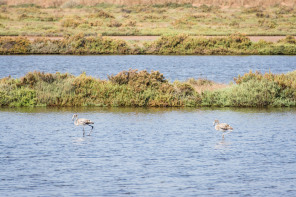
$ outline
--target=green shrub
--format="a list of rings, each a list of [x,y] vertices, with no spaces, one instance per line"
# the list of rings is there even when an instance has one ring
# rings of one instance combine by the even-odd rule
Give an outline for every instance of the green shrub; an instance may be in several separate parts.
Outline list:
[[[27,74],[19,79],[13,79],[10,77],[0,79],[0,106],[101,106],[165,107],[172,106],[178,107],[185,106],[211,106],[256,107],[279,106],[296,106],[296,71],[285,74],[277,74],[268,73],[262,74],[258,72],[249,72],[235,79],[236,84],[223,89],[208,91],[204,91],[200,94],[196,92],[193,86],[211,85],[213,82],[206,80],[195,80],[191,79],[186,82],[176,81],[170,84],[158,70],[149,72],[145,71],[130,70],[121,72],[116,75],[108,76],[108,80],[102,80],[94,78],[83,73],[76,77],[72,75],[57,73],[53,74],[49,73],[31,72]]]
[[[265,73],[264,75],[259,72],[254,73],[251,71],[239,77],[234,79],[237,85],[234,85],[229,88],[217,91],[211,92],[207,92],[203,93],[202,98],[202,105],[207,106],[226,106],[249,107],[255,107],[278,106],[295,106],[296,102],[296,78],[295,71],[291,73],[285,74],[276,75],[271,73]]]

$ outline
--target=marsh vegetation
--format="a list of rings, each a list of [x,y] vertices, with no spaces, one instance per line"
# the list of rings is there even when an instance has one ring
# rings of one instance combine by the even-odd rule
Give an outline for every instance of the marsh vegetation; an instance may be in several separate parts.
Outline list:
[[[286,6],[274,3],[266,6],[259,6],[255,3],[250,7],[239,6],[233,7],[220,7],[213,2],[212,5],[194,4],[187,2],[161,4],[161,2],[156,2],[153,4],[127,3],[123,5],[118,5],[103,3],[87,3],[87,1],[75,1],[53,1],[43,4],[45,1],[31,5],[29,1],[24,1],[17,3],[12,1],[6,2],[4,0],[0,6],[0,35],[37,36],[56,36],[75,35],[82,32],[88,35],[158,35],[177,34],[200,35],[228,35],[236,33],[242,33],[248,35],[295,35],[296,11],[293,6]]]
[[[122,40],[99,36],[86,36],[82,33],[74,36],[67,36],[62,39],[53,39],[39,38],[32,41],[24,37],[0,37],[0,54],[4,55],[7,54],[74,54],[78,55],[93,54],[156,54],[165,55],[169,54],[186,55],[249,55],[253,54],[268,55],[296,55],[296,39],[292,36],[288,36],[284,39],[280,40],[276,43],[263,41],[255,42],[251,42],[249,38],[241,34],[236,34],[225,37],[215,37],[211,38],[199,37],[194,37],[183,34],[177,35],[171,35],[163,36],[154,41],[144,42],[141,44]]]
[[[189,79],[183,82],[179,81],[169,82],[162,74],[157,71],[153,71],[149,72],[145,71],[130,70],[128,71],[123,71],[115,75],[108,76],[108,80],[102,80],[88,76],[84,73],[78,76],[69,75],[71,74],[31,72],[18,79],[8,77],[0,79],[0,106],[8,106],[12,107],[17,106],[109,106],[116,107],[120,106],[145,107],[181,107],[188,106],[195,107],[199,106],[240,107],[292,106],[296,106],[296,71],[285,74],[279,74],[252,72],[247,73],[234,79],[234,83],[227,85],[223,85],[204,79]]]

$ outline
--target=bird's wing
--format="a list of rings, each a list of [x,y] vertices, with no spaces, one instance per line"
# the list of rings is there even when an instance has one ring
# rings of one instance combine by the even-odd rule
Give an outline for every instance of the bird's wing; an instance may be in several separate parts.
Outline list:
[[[82,124],[94,124],[91,120],[83,118],[79,118],[81,119],[78,119],[78,122]]]
[[[90,121],[90,120],[83,118],[79,118],[77,121],[80,123],[86,123]]]
[[[230,125],[226,123],[220,123],[219,125],[221,129],[229,129],[230,127]]]

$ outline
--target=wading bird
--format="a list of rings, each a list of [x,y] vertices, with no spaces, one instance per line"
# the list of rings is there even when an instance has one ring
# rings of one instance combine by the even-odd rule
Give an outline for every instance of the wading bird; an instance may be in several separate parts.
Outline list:
[[[214,127],[215,125],[215,129],[223,132],[222,137],[223,139],[224,137],[224,135],[226,131],[230,131],[230,133],[233,129],[229,124],[225,123],[219,123],[219,120],[215,120],[213,124]]]
[[[79,120],[77,114],[74,114],[72,118],[72,122],[74,119],[74,124],[77,126],[81,126],[79,125],[83,126],[83,136],[85,136],[84,126],[87,125],[91,127],[91,129],[89,135],[89,137],[93,129],[93,127],[94,126],[90,125],[95,123],[90,120],[83,118],[79,118]]]

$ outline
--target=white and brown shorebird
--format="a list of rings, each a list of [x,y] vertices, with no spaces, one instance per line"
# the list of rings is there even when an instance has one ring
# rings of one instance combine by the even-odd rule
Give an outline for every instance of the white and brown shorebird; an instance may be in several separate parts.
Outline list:
[[[233,131],[233,129],[229,124],[225,123],[219,123],[219,120],[215,120],[213,124],[214,127],[215,125],[215,129],[219,131],[222,131],[223,132],[222,137],[223,139],[224,137],[224,135],[226,131],[231,131],[229,132]]]
[[[72,118],[73,121],[74,119],[74,124],[77,126],[83,126],[83,136],[85,136],[84,126],[87,125],[91,127],[90,133],[87,135],[91,136],[90,135],[93,129],[93,127],[94,126],[90,125],[95,123],[91,121],[91,120],[83,118],[79,118],[78,120],[78,115],[76,114],[74,114]]]

